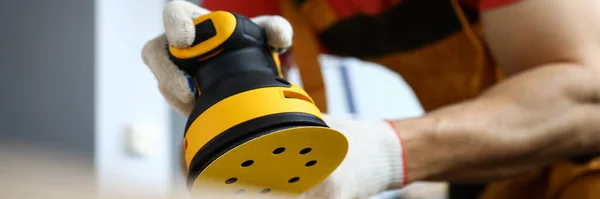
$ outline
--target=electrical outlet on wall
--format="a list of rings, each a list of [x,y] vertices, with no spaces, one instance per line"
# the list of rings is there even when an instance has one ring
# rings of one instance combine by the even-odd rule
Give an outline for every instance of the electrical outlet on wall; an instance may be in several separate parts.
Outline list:
[[[160,128],[156,125],[151,124],[147,123],[133,123],[126,126],[125,129],[125,137],[124,141],[126,151],[129,155],[142,158],[152,155],[156,151],[159,132]]]

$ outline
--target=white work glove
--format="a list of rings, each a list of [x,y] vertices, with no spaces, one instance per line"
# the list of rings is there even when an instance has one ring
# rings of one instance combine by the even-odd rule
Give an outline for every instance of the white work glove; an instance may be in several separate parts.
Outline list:
[[[344,161],[333,174],[320,184],[301,196],[304,199],[366,199],[393,186],[402,185],[404,178],[402,148],[394,129],[386,122],[365,122],[341,120],[326,116],[325,121],[330,127],[343,133],[349,141],[349,151]],[[178,48],[189,47],[193,41],[195,34],[195,27],[193,23],[193,19],[209,12],[209,11],[189,2],[176,0],[168,3],[163,12],[163,18],[165,29],[165,34],[159,36],[148,42],[144,47],[142,51],[144,63],[148,66],[158,81],[158,88],[168,103],[180,113],[185,116],[189,115],[194,105],[194,85],[186,74],[170,61],[165,45],[166,41]],[[261,16],[250,19],[265,29],[269,45],[274,49],[279,49],[281,53],[291,46],[293,33],[292,28],[288,21],[279,16]]]
[[[143,62],[147,65],[158,81],[158,87],[161,93],[169,104],[175,108],[178,112],[186,116],[190,114],[194,104],[194,85],[190,78],[173,63],[169,59],[166,49],[166,42],[168,41],[176,48],[184,48],[188,47],[193,43],[195,34],[195,27],[193,23],[193,19],[210,12],[207,10],[189,2],[181,0],[175,0],[169,2],[163,10],[163,21],[165,29],[165,34],[162,34],[148,42],[144,47],[142,51]],[[277,16],[259,16],[251,19],[252,21],[265,29],[269,45],[279,53],[283,53],[291,46],[293,33],[291,25],[284,18]]]

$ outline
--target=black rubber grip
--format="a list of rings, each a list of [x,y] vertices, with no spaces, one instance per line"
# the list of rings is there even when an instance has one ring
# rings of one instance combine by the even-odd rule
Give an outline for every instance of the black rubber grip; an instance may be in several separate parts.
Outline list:
[[[280,79],[278,75],[279,74],[278,67],[268,46],[265,32],[262,28],[247,18],[232,12],[236,19],[236,26],[232,34],[226,41],[216,48],[211,51],[201,55],[186,59],[181,59],[174,56],[169,52],[170,59],[182,70],[194,78],[194,80],[202,95],[196,95],[196,106],[189,117],[186,127],[186,132],[190,124],[194,120],[207,109],[219,101],[235,94],[254,89],[268,87],[288,87],[291,85],[287,81]],[[214,26],[219,24],[213,24],[212,20],[207,20],[196,25],[196,37],[194,42],[196,45],[216,35]]]

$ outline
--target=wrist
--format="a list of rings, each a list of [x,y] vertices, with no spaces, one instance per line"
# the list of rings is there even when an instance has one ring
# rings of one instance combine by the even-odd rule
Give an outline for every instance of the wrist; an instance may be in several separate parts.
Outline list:
[[[437,161],[436,155],[442,153],[436,153],[434,147],[436,146],[432,142],[434,139],[435,130],[437,125],[434,119],[424,117],[415,118],[389,121],[390,125],[396,134],[402,150],[403,174],[404,178],[402,184],[395,185],[395,187],[404,186],[413,182],[418,181],[426,180],[436,175],[442,170],[444,163]]]

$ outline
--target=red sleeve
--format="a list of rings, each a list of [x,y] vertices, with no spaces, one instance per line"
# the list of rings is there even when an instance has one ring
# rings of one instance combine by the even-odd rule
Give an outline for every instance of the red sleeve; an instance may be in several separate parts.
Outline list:
[[[479,0],[479,10],[481,11],[485,11],[491,9],[496,8],[521,1],[522,0]]]
[[[202,0],[201,6],[209,10],[221,10],[233,12],[237,13],[250,18],[262,15],[280,15],[279,2],[278,0]]]

